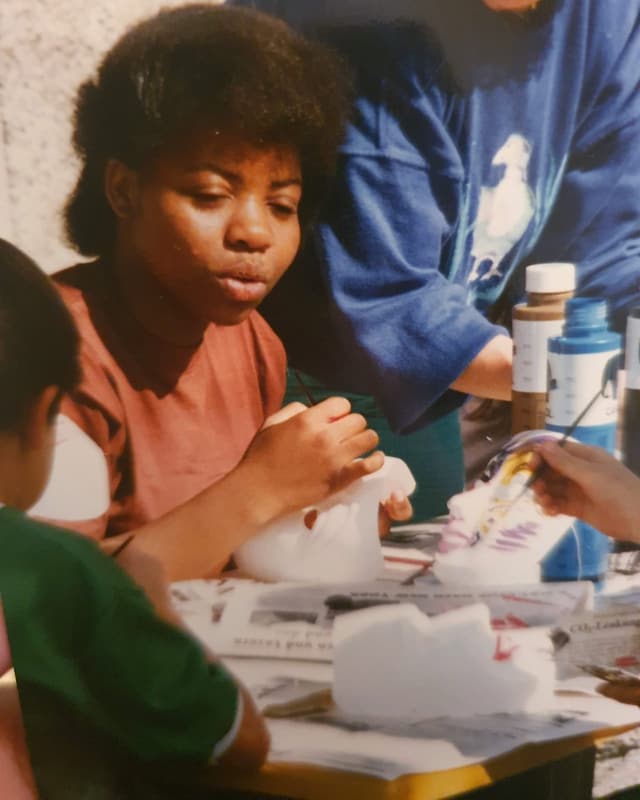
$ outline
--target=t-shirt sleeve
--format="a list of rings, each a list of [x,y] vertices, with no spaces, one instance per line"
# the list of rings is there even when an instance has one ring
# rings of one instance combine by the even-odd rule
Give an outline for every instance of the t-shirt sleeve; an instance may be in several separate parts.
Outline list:
[[[425,66],[413,69],[410,60],[405,59],[406,74],[391,74],[360,97],[341,152],[335,185],[317,232],[316,244],[331,298],[336,325],[341,332],[349,367],[376,398],[395,431],[408,431],[425,423],[435,412],[429,408],[441,398],[439,413],[459,405],[464,395],[446,390],[488,341],[503,331],[468,304],[465,289],[439,272],[444,249],[455,224],[463,169],[458,152],[445,127],[437,95],[411,79],[425,71]]]
[[[97,619],[82,656],[88,690],[95,703],[92,715],[96,724],[142,758],[155,759],[166,757],[207,761],[222,753],[233,739],[239,712],[239,690],[233,679],[223,666],[208,661],[200,647],[185,633],[157,618],[142,592],[114,567],[111,578],[110,602]]]
[[[628,3],[605,4],[593,3],[592,45],[589,52],[589,72],[582,90],[582,111],[558,196],[543,234],[530,257],[531,261],[575,261],[578,271],[578,292],[582,295],[608,298],[613,325],[623,331],[627,312],[640,301],[640,38],[639,3],[635,1]]]

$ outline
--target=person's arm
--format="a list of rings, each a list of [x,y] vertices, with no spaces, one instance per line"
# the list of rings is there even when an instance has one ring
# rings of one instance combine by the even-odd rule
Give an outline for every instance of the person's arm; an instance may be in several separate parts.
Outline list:
[[[465,174],[458,147],[445,127],[442,93],[427,79],[432,68],[436,74],[440,64],[419,63],[413,73],[410,62],[431,57],[408,42],[406,53],[399,54],[404,41],[399,37],[386,52],[376,53],[376,70],[367,62],[362,70],[366,76],[341,153],[336,178],[318,225],[312,253],[303,254],[301,265],[318,258],[331,302],[330,315],[341,336],[342,359],[326,354],[327,365],[335,371],[344,363],[343,373],[335,378],[359,391],[373,393],[394,431],[409,432],[464,401],[463,391],[495,398],[510,398],[510,352],[505,329],[491,323],[469,303],[467,288],[455,281],[456,260],[448,268]]]
[[[18,693],[14,681],[0,682],[0,784],[4,796],[17,800],[37,800],[37,793],[30,764],[29,753],[26,743]],[[11,656],[2,604],[0,600],[0,678],[11,668]]]
[[[451,384],[451,388],[463,393],[472,394],[479,397],[500,400],[511,400],[512,380],[513,343],[511,338],[505,335],[498,335],[490,340]]]
[[[264,719],[256,707],[252,698],[244,686],[240,685],[239,690],[242,711],[240,721],[234,736],[229,745],[217,759],[217,763],[225,767],[257,770],[265,761],[269,752],[270,738]]]
[[[12,665],[11,656],[2,606],[1,597],[0,598],[0,677],[1,677],[10,670]]]
[[[270,739],[263,718],[245,687],[238,681],[238,706],[234,723],[223,739],[219,741],[214,749],[212,756],[218,763],[224,766],[247,769],[258,769],[267,757]],[[184,624],[175,611],[171,603],[166,571],[158,560],[134,548],[127,548],[115,559],[118,566],[125,571],[144,592],[159,619],[179,629],[184,629]],[[204,652],[212,663],[217,663],[215,655],[203,647]]]
[[[330,398],[308,410],[298,403],[293,410],[299,413],[277,425],[259,432],[239,464],[222,479],[161,517],[133,530],[104,539],[109,514],[78,522],[74,500],[76,487],[81,485],[85,494],[93,490],[110,504],[111,494],[122,481],[119,464],[126,444],[117,396],[95,360],[84,359],[85,376],[81,389],[65,402],[62,412],[71,415],[75,424],[66,427],[77,436],[83,437],[91,447],[82,446],[71,437],[58,444],[72,449],[70,458],[54,455],[54,472],[50,484],[70,488],[61,509],[58,496],[50,496],[38,506],[39,516],[63,527],[71,520],[70,528],[102,540],[105,552],[109,554],[132,535],[136,540],[127,546],[157,558],[166,570],[169,580],[209,576],[221,570],[237,546],[279,516],[320,501],[362,476],[379,469],[383,462],[382,453],[371,452],[379,440],[361,415],[350,413],[349,402],[341,398]],[[104,464],[96,465],[94,457],[96,446],[103,452]],[[96,505],[83,496],[82,506]],[[56,478],[59,465],[64,465],[64,472]]]
[[[612,456],[601,449],[573,442],[566,442],[562,448],[555,442],[543,442],[535,450],[547,466],[533,485],[536,500],[545,512],[552,515],[561,513],[577,517],[613,538],[632,541],[640,541],[640,479]]]
[[[355,480],[380,468],[384,459],[380,452],[369,453],[377,443],[377,435],[367,427],[363,416],[349,413],[349,402],[342,398],[330,398],[258,433],[241,462],[226,476],[190,500],[157,519],[129,533],[135,535],[135,542],[129,545],[158,559],[164,566],[170,581],[207,575],[222,567],[240,544],[278,517],[318,502],[344,488]],[[107,546],[112,549],[117,543],[117,536]]]
[[[239,706],[234,724],[223,740],[216,745],[216,751],[220,752],[217,762],[224,766],[252,769],[258,769],[266,758],[269,748],[269,736],[262,717],[245,687],[238,684]],[[136,548],[127,548],[115,559],[118,566],[125,571],[144,592],[158,617],[165,622],[178,628],[184,628],[184,624],[175,612],[170,601],[169,586],[165,570],[160,562],[147,554],[139,552]],[[209,658],[215,662],[214,653],[209,653]],[[0,624],[0,646],[2,641]]]
[[[208,652],[183,630],[183,624],[170,609],[166,582],[163,588],[158,581],[160,573],[149,571],[150,561],[147,557],[143,565],[147,587],[151,575],[156,606],[152,608],[147,599],[115,565],[98,553],[86,553],[79,572],[91,587],[81,618],[86,629],[83,634],[83,647],[69,654],[77,687],[69,685],[69,692],[91,697],[90,722],[113,737],[131,753],[145,760],[166,760],[221,763],[246,769],[258,768],[267,755],[269,739],[264,722],[246,689]],[[168,618],[157,604],[160,588],[167,599]],[[121,567],[131,568],[131,561]],[[140,581],[139,570],[134,577]]]

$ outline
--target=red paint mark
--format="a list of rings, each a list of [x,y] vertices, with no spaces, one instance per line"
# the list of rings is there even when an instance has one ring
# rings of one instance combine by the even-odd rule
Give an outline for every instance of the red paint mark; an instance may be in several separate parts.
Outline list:
[[[615,666],[620,667],[637,666],[639,663],[637,656],[627,655],[615,659]]]
[[[503,648],[501,638],[499,634],[496,639],[496,646],[493,657],[493,660],[500,661],[505,661],[511,658],[513,652],[517,649],[517,645],[512,645],[508,647]]]

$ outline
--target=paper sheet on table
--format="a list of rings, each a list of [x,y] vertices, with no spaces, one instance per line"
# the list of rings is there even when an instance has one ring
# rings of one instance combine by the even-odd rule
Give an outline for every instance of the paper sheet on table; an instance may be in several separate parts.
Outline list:
[[[640,724],[640,708],[633,706],[626,706],[599,696],[557,696],[557,707],[549,712],[527,715],[486,715],[463,719],[437,719],[410,725],[364,724],[335,710],[287,719],[269,719],[268,724],[272,737],[269,763],[302,763],[354,772],[390,780],[405,774],[451,769],[485,761],[530,743],[541,743],[607,729]],[[325,691],[331,684],[331,667],[324,664],[285,665],[263,660],[227,659],[230,667],[250,688],[260,707],[277,704],[279,698],[294,699],[297,693]]]
[[[568,678],[582,674],[577,664],[588,663],[605,666],[616,666],[640,674],[640,610],[627,607],[617,608],[610,607],[609,610],[571,615],[559,621],[551,633],[556,651],[556,661],[559,678]]]
[[[381,581],[357,584],[305,584],[295,583],[265,584],[242,579],[185,580],[172,584],[171,595],[175,610],[195,636],[204,644],[220,655],[235,655],[329,661],[332,657],[332,623],[337,615],[362,608],[383,604],[411,602],[429,616],[478,602],[484,603],[489,607],[493,629],[504,630],[550,625],[566,615],[592,608],[593,588],[590,582],[577,582],[518,587],[511,586],[454,590],[437,585],[404,586]]]

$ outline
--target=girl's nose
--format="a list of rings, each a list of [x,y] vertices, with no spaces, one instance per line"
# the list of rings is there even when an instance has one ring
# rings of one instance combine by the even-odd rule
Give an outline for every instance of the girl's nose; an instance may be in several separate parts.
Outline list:
[[[235,249],[251,251],[264,251],[272,245],[272,230],[267,208],[259,201],[252,199],[248,199],[237,206],[227,228],[226,238],[228,245]]]

